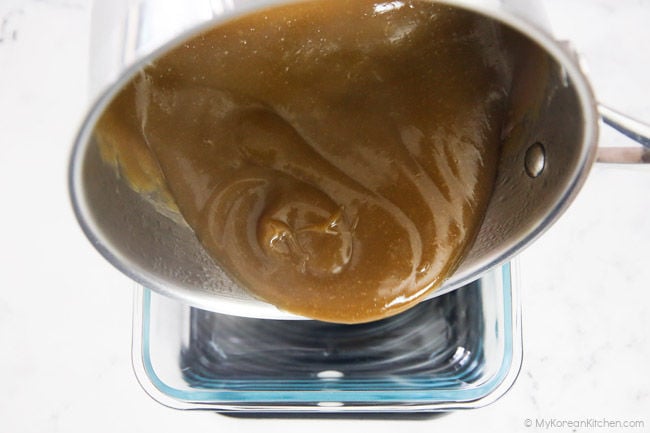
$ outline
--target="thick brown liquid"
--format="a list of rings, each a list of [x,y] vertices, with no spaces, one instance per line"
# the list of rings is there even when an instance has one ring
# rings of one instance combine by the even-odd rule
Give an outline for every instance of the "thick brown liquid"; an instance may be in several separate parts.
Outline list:
[[[163,196],[171,198],[213,259],[253,294],[285,310],[321,320],[348,323],[370,321],[397,313],[420,301],[455,269],[477,233],[491,193],[508,88],[508,74],[499,56],[498,30],[466,12],[424,1],[320,0],[269,9],[228,22],[195,37],[149,65],[116,98],[98,124],[97,136],[106,158],[117,162],[137,189],[160,189]]]

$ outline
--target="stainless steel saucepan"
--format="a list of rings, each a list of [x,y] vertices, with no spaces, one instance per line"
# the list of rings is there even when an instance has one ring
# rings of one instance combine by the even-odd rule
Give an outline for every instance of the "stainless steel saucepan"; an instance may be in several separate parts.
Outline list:
[[[73,206],[80,224],[90,241],[110,263],[142,285],[201,308],[236,315],[265,318],[285,318],[289,315],[253,297],[235,284],[207,255],[189,227],[159,212],[102,161],[93,136],[96,121],[118,91],[140,68],[206,27],[270,6],[291,3],[285,0],[123,0],[119,1],[97,1],[94,8],[91,77],[95,90],[102,88],[101,95],[91,109],[75,142],[70,163],[69,183]],[[646,146],[650,146],[650,128],[598,105],[578,58],[568,45],[554,39],[542,23],[543,12],[537,2],[517,0],[444,1],[451,6],[467,9],[487,20],[494,20],[506,26],[515,70],[515,81],[509,110],[511,114],[499,164],[496,185],[483,225],[471,250],[460,267],[432,296],[438,296],[472,281],[491,268],[509,260],[532,242],[558,218],[576,196],[598,154],[599,118]],[[648,148],[640,147],[622,152],[610,149],[600,155],[603,160],[648,162]]]

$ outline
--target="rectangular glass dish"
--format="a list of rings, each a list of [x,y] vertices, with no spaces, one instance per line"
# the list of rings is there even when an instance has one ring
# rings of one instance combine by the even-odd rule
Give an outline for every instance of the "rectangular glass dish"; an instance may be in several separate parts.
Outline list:
[[[133,365],[138,380],[149,395],[164,405],[180,409],[202,409],[214,411],[275,412],[353,412],[402,413],[431,412],[480,407],[496,400],[510,388],[518,374],[522,356],[519,300],[515,288],[512,265],[507,264],[491,271],[478,280],[452,292],[430,299],[411,309],[394,317],[363,325],[338,325],[309,320],[252,319],[209,312],[190,307],[141,287],[136,291],[133,336]]]

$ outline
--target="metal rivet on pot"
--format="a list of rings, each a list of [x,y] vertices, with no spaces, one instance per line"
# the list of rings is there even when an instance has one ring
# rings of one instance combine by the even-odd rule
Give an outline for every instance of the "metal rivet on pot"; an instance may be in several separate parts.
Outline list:
[[[543,144],[539,142],[536,142],[527,149],[524,162],[525,166],[525,170],[529,177],[534,178],[538,177],[543,171],[545,167],[545,149]]]

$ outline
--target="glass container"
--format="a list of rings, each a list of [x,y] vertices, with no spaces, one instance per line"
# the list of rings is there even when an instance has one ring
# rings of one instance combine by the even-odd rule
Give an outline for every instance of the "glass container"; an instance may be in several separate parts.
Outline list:
[[[245,318],[200,310],[143,288],[136,292],[133,337],[133,364],[138,379],[145,390],[160,403],[177,409],[201,409],[226,412],[430,412],[480,407],[496,400],[512,385],[519,371],[522,355],[519,299],[513,274],[513,265],[510,263],[492,270],[479,279],[459,289],[431,299],[397,316],[366,324],[344,325],[307,320]]]

